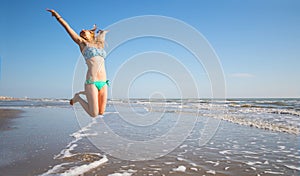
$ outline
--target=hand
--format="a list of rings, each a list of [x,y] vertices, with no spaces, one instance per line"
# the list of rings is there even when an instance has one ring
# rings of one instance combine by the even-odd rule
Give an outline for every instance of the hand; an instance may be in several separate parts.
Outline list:
[[[49,12],[51,12],[52,16],[53,16],[57,18],[58,18],[58,14],[55,10],[51,9],[45,9]]]

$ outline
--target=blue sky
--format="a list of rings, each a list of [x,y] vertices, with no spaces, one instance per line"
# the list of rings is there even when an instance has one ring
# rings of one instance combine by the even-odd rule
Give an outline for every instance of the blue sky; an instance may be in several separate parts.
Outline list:
[[[1,60],[0,95],[19,97],[38,97],[68,98],[72,97],[72,84],[75,67],[80,54],[79,50],[64,30],[50,14],[45,11],[46,8],[55,9],[66,19],[76,32],[90,28],[96,23],[100,27],[104,28],[126,18],[145,15],[160,15],[174,18],[182,21],[194,27],[205,37],[214,49],[218,56],[222,65],[226,84],[227,97],[300,97],[300,0],[251,0],[247,1],[235,0],[206,1],[198,0],[177,0],[169,1],[165,0],[141,1],[101,1],[94,0],[86,1],[72,0],[55,1],[51,0],[31,1],[3,0],[0,7],[1,24],[0,33],[0,56]],[[150,38],[129,41],[113,53],[106,59],[106,67],[109,79],[113,79],[119,68],[126,60],[136,54],[148,51],[160,51],[179,56],[179,60],[191,73],[195,79],[201,97],[210,97],[210,83],[207,75],[201,65],[195,65],[191,55],[170,42],[165,45],[166,41]],[[148,97],[157,91],[165,92],[166,97],[179,97],[171,81],[164,76],[152,73],[138,77],[130,90],[130,97]],[[176,51],[167,47],[172,45],[176,47]],[[158,80],[159,86],[154,84],[152,80]],[[107,36],[109,42],[109,32]]]

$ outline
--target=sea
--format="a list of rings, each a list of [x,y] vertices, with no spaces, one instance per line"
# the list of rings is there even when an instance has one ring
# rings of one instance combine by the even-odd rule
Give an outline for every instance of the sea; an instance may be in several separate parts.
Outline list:
[[[39,99],[24,98],[23,99],[0,100],[0,109],[18,109],[23,111],[20,118],[12,119],[13,123],[10,130],[0,131],[1,136],[0,149],[0,175],[97,175],[120,176],[143,175],[280,175],[300,175],[300,98],[257,98],[213,99],[109,99],[105,115],[94,118],[89,117],[78,104],[72,107],[67,99],[53,99],[49,98]]]

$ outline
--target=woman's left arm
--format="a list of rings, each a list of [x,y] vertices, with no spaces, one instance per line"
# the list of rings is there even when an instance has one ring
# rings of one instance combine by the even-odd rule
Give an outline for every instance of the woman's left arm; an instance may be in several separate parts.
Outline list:
[[[84,41],[84,39],[79,36],[69,25],[58,13],[54,10],[47,9],[47,11],[51,12],[52,16],[54,16],[58,21],[65,29],[70,36],[73,40],[73,41],[79,45],[83,43]]]

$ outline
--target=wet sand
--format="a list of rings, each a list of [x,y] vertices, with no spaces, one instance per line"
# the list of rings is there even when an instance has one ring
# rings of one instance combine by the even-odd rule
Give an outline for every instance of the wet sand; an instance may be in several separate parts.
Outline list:
[[[279,133],[235,124],[223,121],[213,139],[205,146],[199,148],[197,134],[201,128],[201,121],[198,121],[193,132],[184,143],[174,150],[166,155],[154,160],[142,161],[128,161],[119,159],[104,153],[96,147],[89,139],[84,137],[80,138],[76,137],[85,125],[80,127],[72,108],[27,108],[20,114],[23,110],[2,110],[1,115],[1,120],[13,118],[14,129],[1,131],[0,154],[0,175],[52,175],[66,175],[77,168],[77,175],[103,176],[112,175],[110,176],[171,175],[177,176],[186,175],[216,175],[220,176],[225,175],[299,175],[299,168],[291,169],[291,165],[297,167],[299,160],[299,136],[283,133]],[[110,119],[114,126],[121,123],[115,119],[115,116],[105,116],[104,118]],[[99,161],[106,156],[108,160],[95,167],[92,167],[93,163]],[[69,153],[70,157],[55,157],[62,153]],[[65,167],[59,171],[52,171],[59,166]],[[88,171],[84,171],[84,165],[91,166]],[[98,128],[102,128],[102,123],[93,124]],[[3,121],[3,128],[11,122]],[[119,130],[124,131],[125,127],[121,125]],[[87,119],[86,125],[90,123],[90,119]],[[24,118],[17,118],[21,115]],[[85,131],[88,133],[93,131]]]
[[[84,175],[93,176],[97,175],[100,176],[105,175],[118,176],[163,175],[180,176],[187,175],[215,175],[219,176],[228,175],[242,175],[246,176],[257,175],[299,175],[299,169],[291,169],[289,165],[294,165],[299,162],[299,146],[296,142],[294,143],[291,141],[299,141],[299,136],[291,135],[283,133],[276,133],[255,128],[247,127],[223,121],[218,131],[214,137],[206,146],[198,147],[198,140],[191,135],[186,141],[173,151],[166,155],[155,160],[141,161],[126,161],[115,158],[108,155],[108,162],[85,173]],[[79,153],[83,152],[83,147],[87,142],[73,151]],[[90,151],[98,151],[95,148]]]
[[[77,123],[73,112],[71,108],[22,108],[14,110],[2,110],[3,114],[1,113],[3,129],[11,129],[9,130],[4,130],[0,131],[0,175],[11,175],[15,176],[34,175],[39,175],[53,166],[60,163],[60,160],[54,160],[53,157],[63,149],[68,142],[72,139],[69,135],[73,132],[80,129]],[[13,128],[9,127],[13,124]]]
[[[8,130],[14,128],[11,125],[14,123],[12,122],[14,118],[18,118],[22,112],[23,112],[25,111],[14,109],[0,109],[0,131],[4,130]]]

